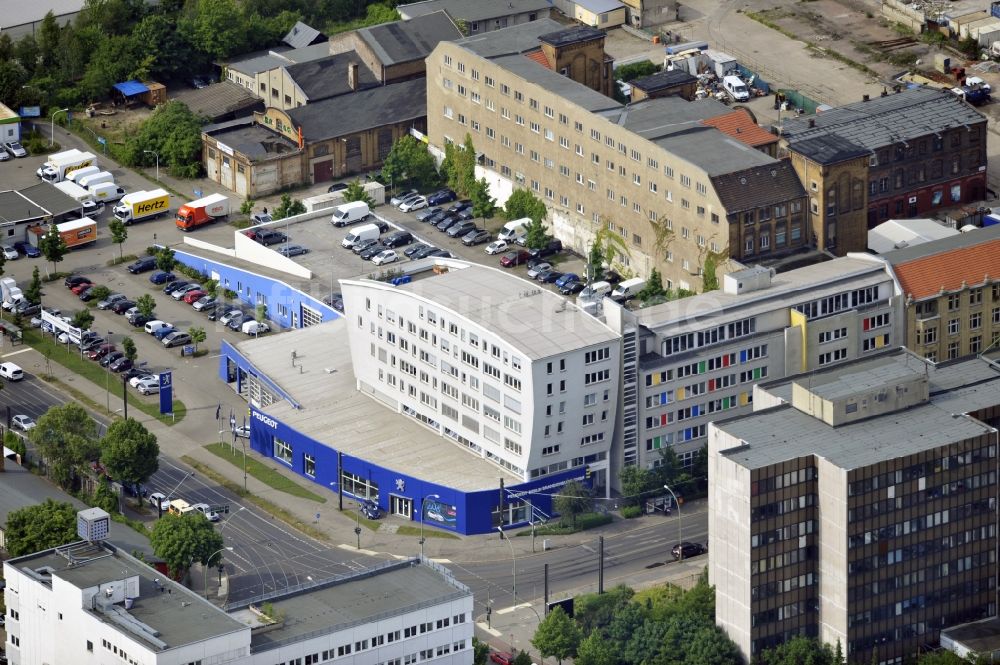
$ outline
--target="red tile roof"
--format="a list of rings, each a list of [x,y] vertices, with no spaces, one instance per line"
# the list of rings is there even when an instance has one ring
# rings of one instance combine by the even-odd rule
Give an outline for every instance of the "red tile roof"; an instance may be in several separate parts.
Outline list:
[[[526,53],[524,55],[545,67],[551,70],[551,67],[545,55],[540,48]]]
[[[935,295],[942,291],[959,291],[962,287],[963,283],[967,286],[980,285],[987,281],[993,281],[1000,278],[1000,238],[970,246],[942,252],[895,265],[894,270],[901,285],[904,296],[919,300]]]
[[[750,114],[746,110],[738,109],[728,113],[701,121],[703,125],[715,127],[726,134],[752,147],[757,147],[778,142],[778,137],[757,125]]]

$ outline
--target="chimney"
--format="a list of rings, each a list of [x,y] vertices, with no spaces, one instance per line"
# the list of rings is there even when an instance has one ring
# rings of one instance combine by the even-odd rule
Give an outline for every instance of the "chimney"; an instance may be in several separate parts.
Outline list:
[[[348,85],[352,91],[358,91],[358,79],[359,65],[355,62],[350,62],[348,65]]]
[[[810,118],[808,121],[808,127],[810,128],[814,128],[815,126],[815,120],[814,118]]]
[[[868,94],[864,94],[863,97],[863,102],[867,102],[870,100],[870,96]]]

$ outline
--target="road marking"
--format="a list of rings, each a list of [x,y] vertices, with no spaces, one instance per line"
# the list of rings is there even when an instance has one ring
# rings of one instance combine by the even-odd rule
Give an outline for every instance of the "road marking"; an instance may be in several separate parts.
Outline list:
[[[344,543],[338,545],[338,548],[354,552],[371,556],[381,556],[380,553],[372,550],[362,549],[358,549],[355,547],[348,544],[342,544]]]
[[[1,357],[6,358],[17,355],[22,353],[29,352],[35,350],[30,347],[20,350],[5,354]]]
[[[528,603],[524,603],[498,610],[497,609],[494,613],[498,615],[502,615],[510,613],[520,609],[530,608],[532,604]]]
[[[477,627],[495,637],[500,637],[502,634],[499,630],[493,629],[483,622],[477,622]]]
[[[444,558],[434,558],[436,559],[431,559],[431,561],[436,563],[443,564],[448,564],[452,563],[450,559]]]

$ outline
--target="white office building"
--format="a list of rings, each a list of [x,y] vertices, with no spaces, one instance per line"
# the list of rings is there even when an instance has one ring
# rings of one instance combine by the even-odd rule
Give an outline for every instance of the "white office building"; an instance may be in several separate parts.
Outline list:
[[[783,273],[758,266],[726,275],[719,290],[630,312],[606,302],[604,310],[608,323],[623,333],[624,357],[637,359],[633,365],[626,361],[624,373],[621,444],[616,450],[615,468],[637,465],[650,469],[660,464],[660,451],[671,447],[686,466],[707,443],[707,423],[751,412],[754,386],[758,381],[779,378],[863,357],[889,346],[903,345],[904,333],[900,295],[883,263],[871,256],[855,254]]]
[[[5,561],[6,653],[11,665],[95,665],[113,663],[133,665],[312,665],[335,661],[340,665],[472,665],[473,601],[472,592],[435,563],[416,560],[390,562],[373,569],[276,592],[222,610],[145,563],[101,541],[82,541]],[[273,617],[261,614],[266,601]]]
[[[396,285],[371,279],[341,280],[357,389],[397,412],[413,418],[472,454],[494,463],[525,482],[574,468],[588,467],[595,488],[608,487],[608,459],[616,424],[620,365],[620,334],[556,294],[501,270],[451,259],[435,259],[435,268],[412,273],[412,281]]]

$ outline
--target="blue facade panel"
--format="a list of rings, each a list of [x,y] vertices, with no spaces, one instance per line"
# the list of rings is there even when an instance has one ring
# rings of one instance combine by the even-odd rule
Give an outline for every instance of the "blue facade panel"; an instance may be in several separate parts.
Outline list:
[[[228,289],[237,293],[240,300],[253,307],[262,302],[267,305],[267,318],[285,328],[298,328],[303,327],[302,304],[321,314],[322,322],[337,319],[341,315],[318,298],[303,292],[279,280],[174,249],[174,254],[178,262],[208,275],[218,274],[220,288]]]

